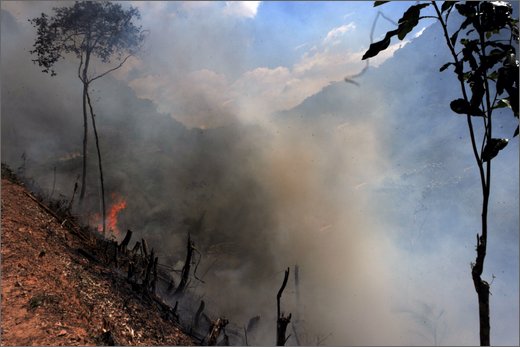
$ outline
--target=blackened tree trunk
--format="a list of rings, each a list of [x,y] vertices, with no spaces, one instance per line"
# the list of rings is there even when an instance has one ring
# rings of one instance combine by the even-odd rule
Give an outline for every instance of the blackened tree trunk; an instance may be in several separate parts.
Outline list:
[[[276,346],[284,346],[287,340],[286,333],[287,326],[290,322],[292,314],[287,315],[289,316],[284,316],[284,313],[281,313],[280,304],[281,297],[284,290],[286,286],[289,276],[290,268],[287,268],[282,285],[277,294],[277,339]]]
[[[187,254],[184,266],[183,267],[181,275],[181,280],[174,294],[175,296],[178,295],[182,294],[185,290],[188,282],[191,264],[193,253],[194,246],[192,241],[190,235],[188,235],[187,248]]]
[[[132,236],[133,232],[129,229],[128,229],[124,239],[123,240],[119,246],[120,250],[125,253],[127,252],[127,248]]]

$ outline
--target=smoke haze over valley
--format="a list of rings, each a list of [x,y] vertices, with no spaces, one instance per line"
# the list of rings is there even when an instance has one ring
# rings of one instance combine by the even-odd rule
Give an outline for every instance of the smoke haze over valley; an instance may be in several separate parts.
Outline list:
[[[202,255],[197,273],[205,282],[191,281],[194,297],[203,297],[210,311],[227,318],[240,329],[254,316],[261,315],[261,327],[254,344],[271,345],[275,343],[276,297],[285,269],[291,266],[291,277],[281,303],[284,311],[302,319],[308,344],[347,345],[477,345],[478,341],[478,307],[469,267],[475,256],[475,236],[479,229],[481,194],[464,119],[452,113],[448,105],[459,93],[456,77],[450,72],[439,73],[439,67],[449,60],[438,25],[417,27],[405,42],[393,42],[387,53],[370,61],[370,69],[356,80],[358,86],[343,80],[364,68],[361,57],[369,44],[370,27],[377,12],[369,2],[308,3],[264,2],[123,2],[123,6],[136,6],[141,12],[143,28],[148,31],[144,49],[116,72],[96,81],[92,86],[105,173],[105,184],[109,205],[124,196],[126,207],[119,215],[119,230],[131,229],[156,249],[161,260],[179,270],[183,264],[188,231]],[[1,23],[1,160],[15,169],[20,167],[49,195],[57,168],[55,197],[69,200],[81,168],[81,84],[76,75],[77,63],[73,58],[58,62],[56,77],[42,73],[29,54],[36,34],[27,20],[65,2],[2,2]],[[505,112],[496,116],[496,136],[510,138],[510,143],[494,161],[489,241],[485,277],[491,281],[491,330],[493,345],[519,344],[519,243],[518,137],[511,138],[518,120]],[[100,210],[95,141],[90,141],[86,221]],[[408,2],[388,4],[386,15],[397,20]],[[296,294],[292,271],[297,263],[300,270],[300,299]],[[375,33],[381,36],[392,25],[381,21]]]

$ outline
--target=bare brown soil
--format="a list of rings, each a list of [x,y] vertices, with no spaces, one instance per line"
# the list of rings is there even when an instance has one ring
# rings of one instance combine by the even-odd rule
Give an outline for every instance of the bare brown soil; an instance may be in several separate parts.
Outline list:
[[[29,197],[24,187],[2,178],[1,185],[1,326],[1,345],[192,345],[196,343],[174,323],[165,317],[153,302],[137,294],[126,280],[113,269],[84,257],[78,250],[84,247],[83,242],[79,237],[63,226],[50,214]]]

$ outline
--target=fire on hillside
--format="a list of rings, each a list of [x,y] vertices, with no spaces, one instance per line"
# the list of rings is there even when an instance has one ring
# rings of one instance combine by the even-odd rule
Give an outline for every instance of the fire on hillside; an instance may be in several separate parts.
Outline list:
[[[106,224],[106,229],[109,236],[112,236],[118,239],[121,237],[121,232],[118,225],[118,218],[120,213],[126,208],[127,204],[126,200],[120,195],[116,193],[111,193],[110,196],[112,202],[107,209]],[[102,218],[100,213],[94,213],[90,218],[90,224],[96,226],[96,230],[101,233],[103,232],[103,223]]]

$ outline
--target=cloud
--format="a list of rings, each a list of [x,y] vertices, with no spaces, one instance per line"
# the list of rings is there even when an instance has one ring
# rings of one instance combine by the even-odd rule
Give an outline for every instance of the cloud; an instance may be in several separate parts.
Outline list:
[[[227,2],[218,6],[212,3],[193,6],[183,3],[168,4],[136,3],[143,13],[143,26],[150,29],[150,38],[147,42],[147,51],[141,63],[134,62],[117,74],[118,78],[124,79],[136,92],[139,97],[149,99],[156,103],[160,111],[167,113],[189,127],[217,127],[235,118],[245,122],[258,121],[266,122],[272,113],[292,108],[333,82],[342,81],[344,77],[358,73],[365,66],[361,58],[363,50],[353,51],[349,43],[356,28],[354,21],[328,30],[318,42],[308,42],[295,48],[295,59],[292,64],[275,66],[257,66],[242,68],[251,53],[250,48],[259,37],[253,34],[240,18],[254,18],[261,2]],[[378,66],[406,43],[398,42],[370,61],[372,66]],[[219,107],[208,108],[202,105],[210,101]],[[169,44],[165,45],[165,35]]]
[[[261,1],[226,1],[224,11],[225,14],[239,17],[254,18],[256,15]]]
[[[351,31],[356,29],[356,25],[352,22],[333,29],[328,32],[324,40],[324,43],[330,43],[331,41],[335,41],[342,37],[346,32]]]
[[[426,28],[427,28],[426,26],[422,28],[414,35],[414,38],[416,38],[422,35]]]

